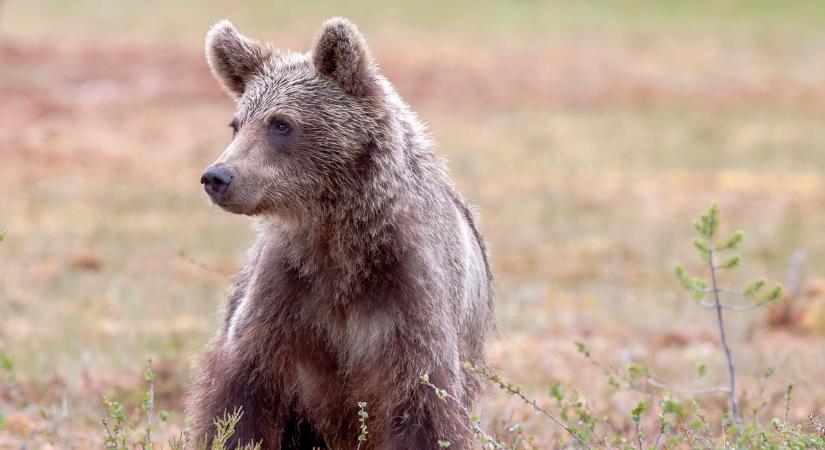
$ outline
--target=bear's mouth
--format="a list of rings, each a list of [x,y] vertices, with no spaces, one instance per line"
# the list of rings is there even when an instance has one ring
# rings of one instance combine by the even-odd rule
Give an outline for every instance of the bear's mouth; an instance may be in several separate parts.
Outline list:
[[[240,204],[234,203],[224,200],[213,200],[213,204],[230,213],[244,215],[249,215],[248,212],[249,209]]]
[[[227,212],[234,214],[249,216],[261,216],[266,210],[266,209],[261,200],[257,201],[252,205],[243,203],[233,202],[225,196],[224,198],[216,199],[212,199],[212,203]]]

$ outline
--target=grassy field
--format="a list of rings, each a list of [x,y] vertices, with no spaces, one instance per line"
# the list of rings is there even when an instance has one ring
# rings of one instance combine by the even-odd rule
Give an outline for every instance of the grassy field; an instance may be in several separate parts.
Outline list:
[[[500,332],[490,351],[493,368],[545,404],[553,381],[577,389],[599,415],[620,423],[639,400],[637,393],[612,388],[600,369],[578,353],[573,341],[586,341],[597,361],[618,367],[641,362],[658,378],[676,386],[713,386],[725,383],[726,374],[711,312],[696,306],[671,275],[676,260],[697,272],[690,221],[718,199],[725,230],[746,229],[743,269],[725,281],[737,286],[759,274],[785,283],[792,254],[800,249],[807,255],[784,305],[791,305],[791,320],[772,323],[764,309],[729,315],[744,405],[768,401],[763,417],[783,415],[785,385],[796,381],[789,417],[792,424],[825,410],[825,40],[825,2],[707,1],[499,2],[495,3],[416,1],[395,5],[364,1],[305,3],[289,2],[74,2],[13,0],[0,3],[0,229],[7,232],[0,246],[0,349],[14,364],[0,385],[0,448],[91,448],[102,443],[103,395],[116,397],[135,409],[143,389],[142,366],[152,357],[157,374],[157,405],[171,414],[160,435],[175,436],[183,422],[182,403],[190,363],[219,323],[219,303],[251,237],[246,220],[212,208],[198,183],[202,169],[214,160],[229,140],[232,105],[212,79],[203,59],[202,36],[216,19],[229,16],[242,32],[294,49],[306,49],[321,21],[332,15],[348,15],[362,27],[384,72],[429,126],[462,193],[478,206],[495,265]],[[559,432],[515,399],[491,389],[478,406],[484,426],[497,432],[516,422],[535,435],[537,448],[551,448]],[[725,408],[724,395],[706,396],[711,411]],[[757,380],[767,367],[777,368],[760,393]],[[706,363],[707,375],[698,379],[696,366]]]

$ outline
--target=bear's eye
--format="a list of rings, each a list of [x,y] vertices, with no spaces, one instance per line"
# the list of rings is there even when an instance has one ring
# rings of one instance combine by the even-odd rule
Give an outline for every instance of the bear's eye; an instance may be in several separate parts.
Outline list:
[[[285,121],[281,119],[276,119],[271,122],[270,127],[275,133],[282,136],[286,136],[290,133],[291,129],[290,125]]]
[[[238,123],[236,119],[234,119],[230,122],[229,126],[233,131],[233,136],[232,134],[233,139],[235,138],[238,132]]]

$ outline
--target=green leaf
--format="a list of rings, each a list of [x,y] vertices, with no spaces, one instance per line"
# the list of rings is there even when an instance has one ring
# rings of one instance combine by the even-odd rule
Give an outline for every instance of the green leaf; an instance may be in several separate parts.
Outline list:
[[[713,237],[718,228],[719,222],[718,208],[718,204],[715,200],[711,206],[706,216],[706,220],[708,232],[707,237]]]
[[[689,276],[685,272],[684,268],[681,265],[677,264],[674,268],[673,272],[678,281],[681,283],[684,288],[688,289],[692,289],[693,284]]]
[[[645,378],[649,377],[649,372],[648,368],[640,364],[635,363],[631,363],[628,368],[628,373],[631,379],[634,380],[641,377]]]
[[[761,298],[761,302],[772,302],[778,299],[781,294],[782,288],[781,284],[778,284],[773,288]]]
[[[742,293],[746,296],[751,296],[757,292],[763,287],[765,283],[764,279],[758,279],[746,286]]]
[[[694,229],[701,235],[703,236],[707,236],[707,229],[704,220],[703,220],[698,220],[693,222]],[[703,215],[702,219],[705,217]]]
[[[693,223],[694,227],[699,234],[704,237],[712,240],[718,227],[719,220],[718,215],[718,206],[716,202],[713,202],[711,206],[707,212],[701,216],[698,220]]]
[[[744,232],[742,230],[738,230],[732,234],[719,249],[723,251],[736,249],[743,240],[744,236]]]
[[[707,282],[699,278],[693,278],[689,280],[690,284],[689,289],[693,292],[692,296],[698,301],[705,297],[708,287]]]
[[[1,351],[0,352],[0,367],[1,367],[5,370],[10,372],[13,370],[14,366],[13,362],[9,356],[5,353]]]
[[[150,358],[147,363],[147,368],[145,369],[144,376],[144,380],[150,383],[152,383],[156,381],[156,376],[152,369],[152,362]]]
[[[554,382],[551,386],[549,395],[555,399],[559,402],[562,402],[564,399],[564,395],[562,391],[562,387],[560,383],[558,382]]]
[[[643,402],[640,402],[635,406],[631,412],[631,416],[632,420],[636,423],[639,423],[641,418],[641,414],[645,411],[647,407],[646,402],[642,401]]]
[[[674,415],[680,417],[684,416],[684,409],[682,405],[677,401],[670,397],[667,397],[662,400],[662,410],[664,415],[669,413]]]
[[[579,341],[575,341],[574,344],[577,347],[578,351],[586,357],[590,357],[590,352],[587,346],[583,342]]]
[[[735,267],[739,264],[740,260],[741,259],[739,255],[734,255],[724,262],[719,266],[717,266],[721,269],[731,269]]]
[[[701,254],[707,255],[709,252],[709,250],[702,240],[694,238],[692,241],[694,246],[700,253]]]
[[[777,429],[781,426],[781,422],[779,418],[774,418],[771,420],[771,424],[773,428]]]
[[[703,377],[706,373],[707,371],[707,367],[705,363],[700,363],[697,368],[697,372],[699,376],[699,377]]]

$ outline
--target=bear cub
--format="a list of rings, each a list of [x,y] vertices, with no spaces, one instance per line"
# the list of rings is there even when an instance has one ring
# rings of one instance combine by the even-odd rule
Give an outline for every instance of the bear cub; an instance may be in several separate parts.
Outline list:
[[[308,53],[282,51],[241,35],[227,20],[215,24],[206,37],[206,59],[215,78],[235,101],[231,142],[200,180],[212,203],[229,212],[251,216],[258,237],[232,287],[225,306],[225,321],[197,364],[187,408],[193,419],[191,436],[196,444],[211,440],[215,433],[214,420],[240,407],[243,413],[228,449],[239,443],[260,442],[263,449],[354,448],[358,441],[358,402],[367,402],[369,434],[361,449],[438,449],[438,441],[449,441],[452,448],[470,448],[472,434],[464,411],[470,409],[481,388],[479,377],[463,369],[464,362],[484,365],[484,344],[494,324],[490,273],[484,242],[476,226],[473,213],[454,187],[422,124],[375,65],[362,34],[347,19],[332,18],[323,24]],[[422,374],[455,397],[444,401],[419,380]]]

